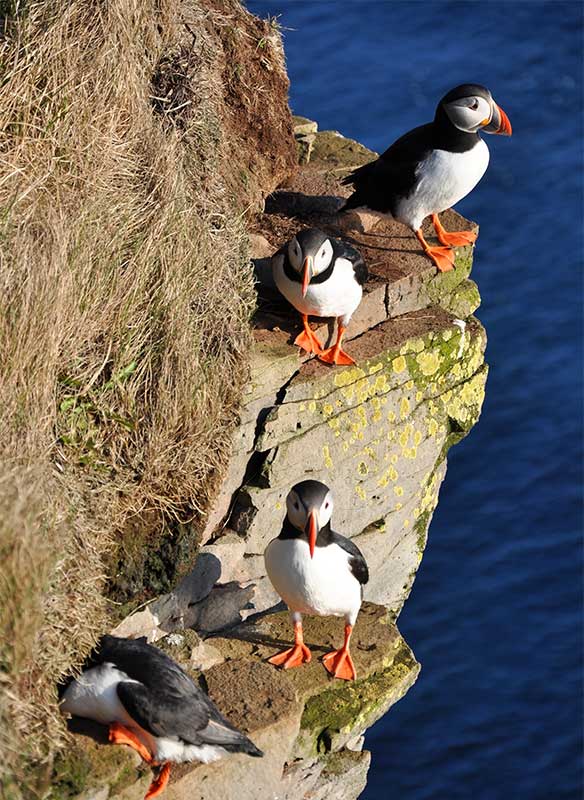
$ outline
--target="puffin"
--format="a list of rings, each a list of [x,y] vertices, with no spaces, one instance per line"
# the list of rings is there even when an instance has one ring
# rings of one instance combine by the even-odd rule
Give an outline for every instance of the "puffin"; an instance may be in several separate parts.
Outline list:
[[[363,292],[362,288],[368,276],[367,268],[359,252],[347,244],[329,236],[320,229],[312,228],[300,231],[272,257],[272,270],[275,283],[282,295],[300,312],[304,329],[295,340],[295,344],[310,353],[315,353],[322,362],[344,366],[356,363],[341,347],[342,339],[351,318],[361,301]],[[333,347],[323,350],[318,339],[309,326],[308,316],[337,318],[337,338]]]
[[[340,211],[364,208],[382,215],[387,215],[406,225],[414,232],[424,251],[441,272],[454,269],[454,254],[451,248],[474,243],[477,235],[472,231],[446,232],[437,215],[467,196],[481,179],[489,164],[489,150],[479,132],[511,136],[512,128],[507,115],[494,101],[489,90],[479,84],[463,84],[452,89],[439,101],[433,121],[412,130],[397,140],[377,159],[355,170],[344,178],[342,183],[353,187],[354,191]],[[422,223],[430,215],[440,246],[429,246],[422,233]]]
[[[226,720],[208,697],[179,665],[159,649],[147,643],[146,638],[130,639],[104,635],[89,656],[79,677],[70,679],[59,687],[60,707],[63,713],[93,720],[109,727],[109,742],[116,744],[125,744],[137,751],[146,763],[162,767],[144,796],[148,800],[160,794],[168,783],[171,762],[186,762],[196,760],[206,763],[216,760],[227,753],[244,753],[259,758],[264,754],[249,739]]]
[[[280,534],[269,543],[264,554],[267,573],[276,591],[288,607],[294,629],[294,646],[269,658],[269,662],[286,670],[311,661],[311,652],[303,642],[302,614],[322,616],[340,616],[345,618],[344,642],[342,647],[323,656],[324,666],[333,677],[348,680],[356,680],[356,671],[349,650],[350,637],[362,603],[362,591],[369,578],[368,566],[359,548],[349,539],[333,531],[330,522],[333,509],[333,496],[328,486],[316,480],[306,480],[293,486],[286,499],[287,512]]]

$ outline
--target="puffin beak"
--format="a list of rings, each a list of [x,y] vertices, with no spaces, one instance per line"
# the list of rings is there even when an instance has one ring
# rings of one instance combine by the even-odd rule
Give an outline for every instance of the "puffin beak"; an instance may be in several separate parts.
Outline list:
[[[313,511],[311,511],[308,518],[308,528],[309,546],[310,554],[311,558],[313,558],[316,542],[317,534],[317,530],[316,513]]]
[[[305,297],[312,274],[312,257],[307,257],[304,261],[303,268],[302,291],[302,296]]]
[[[508,136],[512,135],[512,127],[508,117],[502,109],[494,102],[493,115],[490,122],[483,127],[483,130],[488,133],[500,134]]]

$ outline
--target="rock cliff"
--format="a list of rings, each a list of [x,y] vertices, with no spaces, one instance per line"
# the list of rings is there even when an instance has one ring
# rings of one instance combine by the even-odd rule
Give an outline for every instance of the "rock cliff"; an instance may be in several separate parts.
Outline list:
[[[394,624],[411,588],[427,542],[428,528],[445,475],[447,450],[469,432],[480,414],[487,372],[484,360],[485,332],[473,313],[480,299],[470,276],[472,247],[458,249],[455,270],[440,275],[419,250],[415,237],[398,224],[357,215],[342,220],[336,212],[346,190],[338,183],[346,172],[375,155],[335,132],[317,132],[315,122],[295,118],[300,169],[293,179],[267,199],[265,211],[250,222],[250,235],[258,288],[251,370],[234,437],[230,464],[207,520],[195,568],[173,591],[122,621],[116,633],[147,636],[196,673],[227,718],[248,732],[266,754],[261,761],[238,755],[209,766],[187,765],[174,769],[167,799],[254,798],[354,800],[364,788],[370,755],[362,749],[364,731],[398,701],[416,679],[420,667]],[[371,578],[354,635],[354,656],[359,678],[354,684],[330,680],[317,658],[299,670],[283,673],[265,663],[265,658],[291,639],[291,627],[265,574],[262,553],[268,541],[280,531],[286,493],[292,484],[309,476],[331,485],[335,496],[334,528],[354,538],[370,563]],[[301,226],[314,225],[346,238],[362,251],[371,273],[362,304],[348,329],[347,349],[358,362],[356,367],[333,368],[302,356],[291,343],[299,328],[297,315],[273,289],[267,257]],[[145,772],[138,780],[133,754],[98,747],[90,738],[77,738],[69,756],[58,763],[51,797],[140,798],[149,782]],[[305,638],[317,657],[341,641],[342,623],[337,620],[306,619]],[[443,222],[452,231],[473,224],[448,211]],[[316,328],[322,341],[332,333],[329,324]]]

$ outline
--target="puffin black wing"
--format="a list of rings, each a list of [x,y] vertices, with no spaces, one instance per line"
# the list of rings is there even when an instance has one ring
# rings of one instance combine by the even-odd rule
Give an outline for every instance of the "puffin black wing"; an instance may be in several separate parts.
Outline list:
[[[197,746],[210,745],[217,745],[231,752],[244,752],[253,756],[264,755],[245,735],[232,726],[217,710],[202,691],[193,684],[190,692],[185,693],[183,686],[164,686],[164,691],[156,695],[141,684],[129,682],[122,682],[117,686],[118,697],[132,718],[153,735],[160,737],[177,737],[183,741]]]
[[[212,702],[179,665],[159,649],[141,641],[103,636],[99,653],[100,660],[114,664],[132,680],[120,682],[117,687],[118,697],[132,718],[152,735],[160,737],[178,737],[185,742],[196,745],[213,744],[233,752],[244,752],[254,756],[262,756],[262,752],[242,733],[232,726],[220,713]]]
[[[349,564],[352,573],[361,585],[365,585],[369,579],[369,572],[367,564],[363,555],[358,547],[349,539],[335,532],[331,531],[330,540],[344,550],[350,555]]]
[[[376,160],[356,169],[342,180],[343,185],[352,185],[355,190],[341,210],[364,206],[383,213],[394,213],[397,199],[408,196],[416,185],[416,172],[420,163],[433,148],[433,122],[414,129],[398,139]]]
[[[354,270],[355,278],[360,286],[364,285],[368,277],[368,269],[359,251],[343,241],[335,240],[330,240],[333,242],[334,258],[343,258],[351,262]]]

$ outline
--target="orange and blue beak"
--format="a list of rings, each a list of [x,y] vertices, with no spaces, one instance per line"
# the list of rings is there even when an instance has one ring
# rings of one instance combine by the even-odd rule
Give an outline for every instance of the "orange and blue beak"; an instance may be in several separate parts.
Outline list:
[[[302,296],[305,298],[312,275],[312,257],[306,257],[304,261],[303,267],[302,284]]]
[[[311,558],[313,558],[316,542],[318,531],[317,521],[316,516],[316,512],[312,511],[309,514],[307,523],[309,548]]]
[[[495,103],[493,103],[493,114],[491,120],[481,128],[487,133],[490,133],[511,136],[512,134],[512,127],[508,117],[502,109]]]

